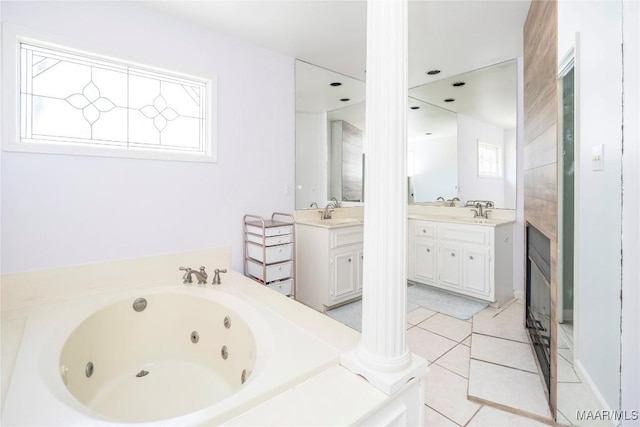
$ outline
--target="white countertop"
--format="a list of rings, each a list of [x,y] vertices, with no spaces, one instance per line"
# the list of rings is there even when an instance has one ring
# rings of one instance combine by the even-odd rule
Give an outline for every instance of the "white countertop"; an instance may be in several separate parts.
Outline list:
[[[489,218],[473,217],[473,211],[453,207],[451,211],[425,212],[409,212],[408,219],[426,220],[431,221],[461,224],[478,225],[494,227],[506,224],[515,223],[515,215],[503,214],[498,214],[493,216],[489,213]],[[346,216],[336,216],[330,219],[323,220],[313,216],[296,217],[296,224],[325,228],[330,229],[355,226],[360,226],[364,224],[363,216],[356,216],[352,217]]]

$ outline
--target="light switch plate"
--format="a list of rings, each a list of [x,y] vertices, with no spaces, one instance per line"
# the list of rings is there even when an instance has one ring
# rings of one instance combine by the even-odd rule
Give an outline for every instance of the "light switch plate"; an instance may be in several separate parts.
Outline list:
[[[592,147],[592,171],[599,171],[603,170],[604,166],[604,144],[600,144]]]

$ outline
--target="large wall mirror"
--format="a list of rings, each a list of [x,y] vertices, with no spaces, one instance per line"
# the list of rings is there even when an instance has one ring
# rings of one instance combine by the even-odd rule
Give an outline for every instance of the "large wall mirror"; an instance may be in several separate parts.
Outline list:
[[[410,89],[407,114],[409,199],[411,203],[431,203],[441,197],[447,200],[457,197],[462,200],[492,200],[497,208],[516,209],[516,61],[512,60]],[[313,203],[321,205],[332,198],[352,202],[364,202],[364,159],[366,155],[365,128],[365,83],[349,77],[299,61],[296,64],[296,209],[308,208]]]

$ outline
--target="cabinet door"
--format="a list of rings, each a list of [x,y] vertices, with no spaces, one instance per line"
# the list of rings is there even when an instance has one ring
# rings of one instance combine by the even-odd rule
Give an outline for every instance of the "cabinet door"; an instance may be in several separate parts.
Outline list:
[[[332,268],[331,299],[336,300],[354,293],[356,289],[356,269],[357,263],[356,252],[352,251],[347,251],[343,252],[334,252],[331,262]]]
[[[448,286],[456,288],[461,288],[462,284],[462,262],[461,258],[462,254],[462,249],[460,246],[447,244],[441,244],[439,247],[439,283],[442,285]]]
[[[364,257],[363,253],[363,249],[359,249],[357,252],[357,273],[356,288],[356,292],[361,292],[363,283],[363,261]]]
[[[437,283],[437,267],[436,244],[434,240],[430,239],[414,239],[412,251],[413,251],[413,273],[412,271],[413,280],[423,283]]]
[[[463,261],[464,279],[464,289],[469,292],[482,296],[489,296],[491,292],[490,281],[490,251],[485,248],[467,247],[464,251]]]

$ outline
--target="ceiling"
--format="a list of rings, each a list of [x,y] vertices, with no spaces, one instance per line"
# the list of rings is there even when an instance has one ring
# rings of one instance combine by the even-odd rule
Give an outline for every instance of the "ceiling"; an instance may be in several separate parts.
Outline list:
[[[355,83],[364,81],[366,62],[366,2],[359,0],[285,0],[267,0],[155,1],[137,1],[141,6],[266,48],[323,68],[313,71],[311,67],[306,67],[308,83],[321,82],[315,94],[312,85],[306,90],[308,97],[297,96],[297,111],[323,110],[327,111],[361,102],[364,98],[364,85]],[[531,0],[423,0],[409,2],[409,54],[408,83],[410,88],[450,78],[457,75],[522,56],[522,30]],[[342,76],[343,86],[336,88],[327,86],[326,82]],[[442,72],[435,76],[427,76],[426,71],[438,68]],[[346,104],[338,100],[345,97],[351,99]],[[297,75],[301,63],[297,61]]]

